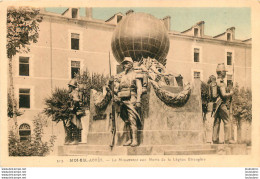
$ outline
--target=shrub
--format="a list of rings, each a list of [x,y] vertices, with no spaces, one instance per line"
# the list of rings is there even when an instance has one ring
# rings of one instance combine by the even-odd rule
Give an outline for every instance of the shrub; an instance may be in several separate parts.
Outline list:
[[[43,128],[48,126],[47,125],[47,120],[41,115],[37,115],[33,121],[34,129],[33,128],[33,133],[30,140],[25,141],[21,141],[15,136],[14,131],[10,131],[9,134],[9,156],[44,156],[48,154],[52,149],[53,148],[56,137],[55,136],[51,136],[48,142],[43,142],[42,139],[43,133],[44,135]]]
[[[250,122],[252,121],[252,91],[249,89],[245,89],[244,87],[239,89],[239,87],[237,84],[236,87],[234,89],[234,94],[232,98],[232,109],[234,118],[236,119],[238,123],[242,120],[244,120]]]
[[[68,91],[69,90],[56,88],[52,94],[52,96],[48,98],[45,99],[45,105],[47,106],[44,110],[44,112],[47,116],[52,118],[52,120],[58,123],[58,122],[63,121],[69,118],[70,111],[69,108],[70,108],[69,104],[72,99],[70,95]]]
[[[69,90],[56,88],[50,97],[45,99],[45,103],[46,107],[44,110],[44,112],[47,116],[51,117],[53,121],[58,122],[62,121],[66,132],[67,128],[65,127],[70,115],[70,105],[69,105],[72,100],[72,98],[69,93],[68,91]],[[83,104],[85,109],[89,109],[90,103],[90,93],[91,89],[94,89],[98,91],[102,91],[103,86],[105,85],[108,80],[108,77],[101,74],[96,73],[92,73],[92,75],[91,76],[87,69],[82,75],[76,75],[76,77],[80,91],[83,91],[84,100]]]
[[[107,82],[109,78],[110,77],[103,75],[105,74],[93,73],[92,72],[91,76],[88,70],[85,70],[82,75],[78,75],[76,76],[78,83],[83,85],[84,90],[85,102],[85,106],[88,110],[90,103],[90,93],[91,89],[95,89],[97,91],[102,91],[103,87]]]

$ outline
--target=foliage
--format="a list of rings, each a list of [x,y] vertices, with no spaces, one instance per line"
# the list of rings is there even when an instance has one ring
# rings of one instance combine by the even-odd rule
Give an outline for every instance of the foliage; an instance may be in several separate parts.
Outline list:
[[[21,115],[21,114],[17,109],[16,101],[14,96],[13,77],[12,57],[16,55],[16,53],[21,52],[29,52],[30,50],[29,46],[31,42],[36,43],[39,36],[39,24],[42,20],[42,17],[39,16],[39,9],[32,8],[28,7],[21,7],[17,8],[13,7],[9,7],[7,10],[7,46],[6,44],[7,51],[7,55],[9,59],[9,81],[8,106],[8,117],[14,118],[15,126],[15,135],[17,135],[17,121],[16,116]]]
[[[22,49],[24,53],[25,52],[29,52],[30,50],[28,46],[31,42],[36,43],[39,36],[39,24],[42,20],[42,18],[39,14],[39,9],[32,8],[28,7],[21,7],[17,8],[13,7],[9,7],[7,11],[7,52],[8,58],[12,58],[17,52],[21,52]]]
[[[9,118],[12,118],[15,112],[16,117],[17,116],[21,116],[22,114],[22,112],[18,110],[16,103],[17,105],[17,101],[15,100],[14,99],[15,107],[13,107],[13,104],[11,100],[11,96],[9,92],[8,94],[8,113],[7,113]]]
[[[77,75],[76,77],[79,84],[83,84],[84,92],[85,96],[86,104],[85,104],[87,108],[89,108],[90,102],[90,93],[91,89],[96,89],[94,90],[99,91],[101,92],[103,88],[106,84],[109,78],[103,74],[95,73],[93,73],[90,75],[89,71],[86,69],[83,73],[82,75]]]
[[[236,85],[236,86],[234,89],[234,94],[232,98],[232,105],[233,115],[235,119],[239,122],[241,120],[243,120],[251,122],[252,120],[252,92],[250,89],[240,88],[240,90],[238,85]]]
[[[52,96],[48,98],[45,99],[45,105],[47,106],[44,110],[44,112],[47,116],[52,118],[53,121],[58,122],[65,120],[69,118],[70,111],[69,108],[70,108],[69,104],[72,99],[68,91],[69,90],[56,88],[52,94]]]
[[[55,136],[51,136],[49,141],[48,142],[44,142],[42,141],[42,137],[44,133],[43,129],[45,128],[43,127],[47,127],[47,120],[41,115],[37,115],[33,121],[34,128],[32,136],[30,140],[25,141],[21,141],[15,136],[14,131],[10,131],[9,134],[9,156],[44,156],[48,154],[52,149],[53,148],[56,137]]]
[[[63,122],[69,119],[70,112],[70,108],[69,104],[72,100],[72,98],[69,93],[67,89],[62,89],[57,88],[53,92],[51,97],[45,99],[45,105],[48,106],[44,109],[44,113],[48,116],[51,117],[53,121],[58,122],[63,121]],[[91,76],[87,69],[82,75],[77,75],[76,77],[78,84],[78,88],[83,91],[85,98],[84,108],[88,109],[90,105],[90,93],[91,89],[94,89],[98,91],[102,91],[103,86],[105,85],[108,80],[108,77],[103,75],[104,74],[93,73]]]

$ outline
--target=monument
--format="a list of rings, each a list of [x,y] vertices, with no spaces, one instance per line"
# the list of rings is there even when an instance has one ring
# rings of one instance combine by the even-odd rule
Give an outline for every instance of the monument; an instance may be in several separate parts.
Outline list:
[[[143,13],[130,13],[124,17],[117,26],[113,35],[111,45],[113,54],[118,63],[123,65],[124,71],[111,78],[106,87],[104,87],[103,93],[92,90],[90,97],[90,115],[87,124],[89,126],[82,126],[88,130],[86,144],[62,146],[59,149],[59,155],[161,155],[216,154],[219,150],[219,145],[206,145],[203,126],[201,94],[201,81],[195,78],[193,84],[184,84],[181,75],[176,76],[168,72],[166,66],[167,61],[166,57],[170,46],[168,34],[163,22],[149,14]],[[228,146],[229,153],[224,148],[225,154],[229,154],[241,153],[241,150],[238,151],[233,147]]]

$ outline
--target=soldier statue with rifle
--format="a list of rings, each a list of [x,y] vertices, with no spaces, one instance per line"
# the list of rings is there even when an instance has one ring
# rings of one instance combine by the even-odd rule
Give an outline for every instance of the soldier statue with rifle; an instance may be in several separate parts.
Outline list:
[[[119,114],[122,119],[125,123],[125,124],[127,131],[127,139],[128,139],[124,144],[124,146],[130,146],[134,147],[138,145],[137,134],[138,128],[138,124],[142,123],[141,122],[139,111],[140,111],[141,104],[142,86],[142,82],[140,78],[138,78],[138,76],[133,67],[133,61],[130,57],[126,57],[122,63],[124,70],[123,72],[115,76],[113,82],[113,101],[119,105],[120,110]],[[116,131],[112,131],[112,133],[114,132]]]
[[[212,115],[214,118],[213,133],[213,137],[212,137],[214,145],[215,144],[219,144],[219,138],[220,124],[221,120],[223,121],[224,125],[224,134],[225,144],[235,143],[231,139],[230,133],[231,127],[229,110],[228,110],[230,106],[228,106],[228,100],[232,97],[233,93],[233,89],[230,89],[228,93],[227,91],[227,87],[224,81],[224,79],[226,75],[226,69],[224,63],[219,63],[216,70],[217,74],[216,84],[216,88],[215,90],[212,86],[211,94],[213,103],[213,110]]]
[[[78,84],[76,80],[77,79],[73,79],[69,82],[68,86],[69,88],[69,92],[71,96],[72,99],[73,100],[68,102],[70,107],[70,113],[69,118],[66,122],[66,133],[65,144],[77,145],[80,140],[80,133],[82,129],[81,117],[84,115],[84,112],[82,108],[82,101],[80,93],[78,88]]]

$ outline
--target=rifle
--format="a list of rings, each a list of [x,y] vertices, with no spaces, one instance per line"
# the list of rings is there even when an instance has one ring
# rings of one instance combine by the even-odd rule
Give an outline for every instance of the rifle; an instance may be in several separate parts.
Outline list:
[[[216,113],[218,110],[218,109],[222,103],[223,102],[221,98],[219,96],[216,101],[216,102],[213,103],[213,109],[211,114],[212,115],[210,116],[215,118],[216,117]]]
[[[234,133],[232,132],[233,128],[233,108],[232,110],[233,106],[233,102],[232,95],[229,100],[231,101],[229,101],[230,103],[229,110],[230,126],[231,130],[230,131],[230,136],[233,141],[234,138]],[[230,89],[229,93],[233,87],[234,88],[235,79],[234,76],[235,75],[234,72],[235,72],[234,70],[235,62],[233,62],[233,70],[232,79],[232,83]]]
[[[112,102],[112,112],[110,114],[111,126],[112,124],[111,129],[111,133],[110,146],[111,150],[113,149],[115,141],[116,128],[115,113],[114,95],[114,79],[111,81],[110,79],[109,83],[109,87],[111,91],[112,99],[111,98]],[[109,54],[109,63],[110,77],[111,79],[111,66],[110,55],[110,51]]]

